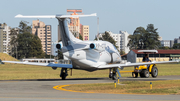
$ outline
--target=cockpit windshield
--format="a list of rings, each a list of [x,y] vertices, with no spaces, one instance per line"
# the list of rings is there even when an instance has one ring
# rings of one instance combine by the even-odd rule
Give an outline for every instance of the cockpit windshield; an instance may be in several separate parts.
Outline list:
[[[118,51],[114,45],[108,42],[106,44],[106,50],[111,53],[114,53]]]

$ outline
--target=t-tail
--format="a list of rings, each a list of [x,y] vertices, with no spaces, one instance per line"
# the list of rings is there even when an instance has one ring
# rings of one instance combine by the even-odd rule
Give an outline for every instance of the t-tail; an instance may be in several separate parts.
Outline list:
[[[73,45],[75,43],[80,41],[82,41],[74,37],[74,35],[70,32],[72,31],[69,31],[67,20],[68,18],[72,18],[85,17],[92,16],[96,16],[96,13],[92,13],[94,14],[86,15],[48,15],[32,16],[26,16],[20,15],[20,14],[15,16],[15,18],[57,18],[59,22],[60,34],[62,40],[63,46]]]

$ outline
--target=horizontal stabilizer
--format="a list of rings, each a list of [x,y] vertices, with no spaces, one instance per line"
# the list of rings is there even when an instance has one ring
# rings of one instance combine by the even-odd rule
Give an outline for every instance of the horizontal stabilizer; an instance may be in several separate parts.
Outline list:
[[[19,14],[14,17],[16,18],[55,18],[57,16],[53,15],[45,15],[33,16],[24,16],[20,14]]]
[[[72,18],[70,17],[74,18],[83,17],[93,16],[97,16],[96,13],[92,13],[94,14],[84,15],[56,15],[57,18]]]
[[[73,17],[71,18],[85,17],[92,16],[96,16],[96,13],[92,13],[94,14],[84,15],[42,15],[30,16],[26,16],[19,14],[14,17],[16,18],[69,18]]]

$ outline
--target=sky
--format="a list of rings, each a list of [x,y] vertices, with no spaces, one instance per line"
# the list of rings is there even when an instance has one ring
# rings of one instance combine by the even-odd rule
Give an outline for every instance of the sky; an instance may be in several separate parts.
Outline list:
[[[130,34],[133,34],[134,30],[138,27],[142,27],[146,28],[148,24],[154,24],[154,27],[159,29],[157,31],[161,37],[165,40],[172,40],[180,36],[180,8],[179,3],[180,5],[180,0],[0,0],[0,23],[5,23],[12,28],[14,27],[18,27],[20,20],[28,21],[30,26],[32,24],[32,20],[38,20],[36,19],[14,18],[14,16],[18,14],[27,15],[50,15],[63,14],[67,14],[66,9],[82,9],[83,13],[85,14],[98,13],[96,17],[90,17],[80,18],[80,23],[83,25],[89,25],[90,40],[94,39],[97,33],[97,16],[99,18],[99,32],[110,31],[114,33],[119,33],[119,31],[126,31]],[[52,40],[55,41],[57,40],[57,36],[58,28],[57,30],[58,23],[57,19],[38,19],[43,22],[47,25],[52,25]]]

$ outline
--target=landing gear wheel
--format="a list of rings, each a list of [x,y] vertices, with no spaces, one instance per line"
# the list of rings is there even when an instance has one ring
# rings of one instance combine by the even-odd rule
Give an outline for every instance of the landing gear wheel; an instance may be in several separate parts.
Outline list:
[[[115,80],[117,79],[116,74],[117,73],[113,73],[113,75],[112,79]]]
[[[157,67],[153,67],[151,71],[151,75],[154,79],[155,78],[158,76],[158,71]]]
[[[138,77],[138,73],[132,72],[132,76],[133,78],[137,78]]]
[[[62,73],[62,80],[65,80],[66,78],[66,74],[64,73]]]
[[[67,68],[62,68],[61,71],[60,76],[62,79],[63,80],[67,79],[66,78],[66,76],[68,76],[67,72]]]
[[[116,72],[117,68],[112,68],[114,69],[110,69],[109,74],[109,78],[112,78],[112,80],[116,80],[118,78],[116,77],[117,71]]]
[[[109,73],[109,78],[112,78],[113,77],[113,73]]]

